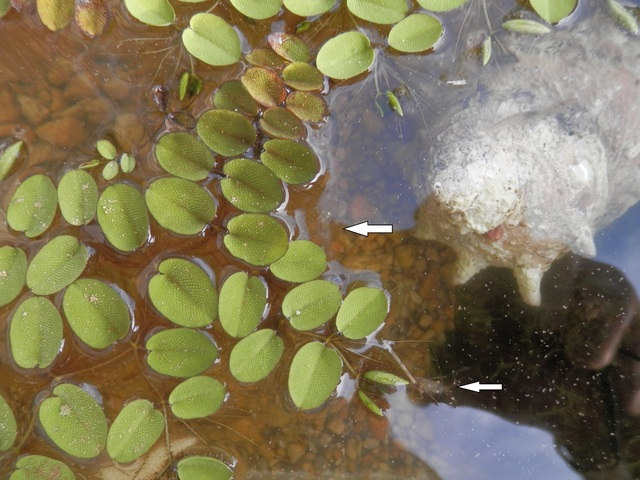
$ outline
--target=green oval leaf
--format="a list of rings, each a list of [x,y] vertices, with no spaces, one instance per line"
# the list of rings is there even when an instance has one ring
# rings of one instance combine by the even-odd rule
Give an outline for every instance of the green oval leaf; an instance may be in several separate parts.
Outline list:
[[[27,268],[27,259],[26,255],[22,249],[9,246],[4,246],[0,248],[0,307],[1,307],[13,301],[23,289],[25,283]]]
[[[281,57],[290,62],[308,62],[311,58],[310,50],[307,44],[301,39],[295,35],[279,32],[273,33],[268,36],[268,41],[272,49]]]
[[[274,16],[279,12],[282,4],[282,0],[262,0],[258,2],[254,0],[231,0],[231,4],[241,13],[252,19],[261,20]]]
[[[341,34],[329,40],[323,45],[318,53],[316,60],[316,64],[319,70],[325,75],[338,80],[346,79],[354,77],[367,70],[374,60],[374,51],[371,47],[369,39],[360,32],[353,31]]]
[[[245,272],[236,272],[225,280],[220,291],[220,302],[219,315],[221,324],[226,333],[234,337],[244,337],[253,331],[259,323],[265,310],[267,299],[267,292],[263,283],[259,278],[250,276]]]
[[[9,203],[7,211],[7,221],[10,227],[17,231],[24,232],[26,236],[30,238],[38,236],[47,230],[54,218],[57,206],[56,190],[51,180],[44,175],[38,174],[27,178],[16,190]]]
[[[135,188],[129,185],[121,183],[107,187],[99,198],[98,205],[97,220],[108,241],[116,248],[125,252],[134,250],[142,246],[147,239],[149,232],[149,222],[146,205],[141,193]]]
[[[306,137],[306,129],[300,119],[286,109],[281,107],[273,107],[268,109],[264,112],[262,117],[259,121],[261,129],[267,134],[272,137],[294,140],[300,139]]]
[[[227,177],[220,180],[220,184],[223,195],[229,202],[241,210],[252,213],[260,213],[272,211],[279,207],[284,199],[284,191],[282,183],[269,168],[257,162],[244,158],[228,161],[222,170]]]
[[[285,84],[281,77],[277,73],[270,69],[261,67],[250,67],[241,77],[241,81],[243,85],[253,98],[259,103],[267,107],[273,107],[283,103],[287,93]]]
[[[79,243],[75,237],[67,235],[61,235],[47,242],[31,261],[27,270],[26,279],[27,286],[37,295],[48,295],[58,292],[76,280],[83,271],[89,258],[89,251],[84,245]]]
[[[364,406],[368,409],[373,413],[379,416],[385,416],[381,408],[373,402],[373,400],[361,390],[358,390],[358,395]]]
[[[232,374],[238,381],[248,383],[260,381],[264,378],[273,370],[280,359],[284,350],[284,344],[281,338],[277,336],[276,331],[269,329],[263,329],[255,332],[243,339],[234,346],[231,352],[229,362],[229,368]]]
[[[154,26],[167,26],[172,24],[175,20],[175,12],[168,0],[124,0],[125,6],[131,15],[138,20],[143,23]]]
[[[36,455],[27,455],[18,459],[16,463],[16,470],[9,478],[9,480],[75,480],[76,477],[68,466],[61,462],[44,456]]]
[[[98,189],[95,181],[85,170],[71,170],[64,175],[61,179],[58,186],[58,200],[62,215],[69,224],[77,226],[88,224],[95,217],[98,200]]]
[[[332,349],[325,347],[322,343],[314,341],[306,344],[299,349],[292,360],[288,378],[288,389],[294,404],[300,409],[307,410],[319,407],[328,399],[339,383],[342,367],[342,362],[339,355]]]
[[[374,332],[383,322],[387,314],[388,306],[387,298],[383,291],[377,288],[365,287],[361,287],[353,290],[348,294],[338,312],[336,319],[336,327],[344,336],[350,339],[361,339]]]
[[[322,274],[326,268],[327,262],[326,254],[319,246],[312,242],[307,240],[297,240],[290,242],[289,247],[285,255],[275,262],[270,265],[271,272],[277,277],[285,281],[298,283],[307,282],[316,278]]]
[[[227,226],[228,233],[224,237],[224,244],[233,256],[255,266],[266,266],[281,258],[285,253],[288,247],[288,233],[280,222],[267,215],[261,214],[242,214],[231,219]]]
[[[240,40],[235,30],[222,18],[209,13],[197,13],[190,18],[190,27],[184,30],[182,34],[182,40],[185,47],[190,54],[202,61],[213,66],[224,66],[236,63],[241,58],[241,51]]]
[[[195,328],[203,327],[211,324],[216,318],[218,302],[217,293],[211,280],[205,271],[190,261],[178,258],[172,258],[162,261],[158,266],[158,273],[151,278],[148,285],[149,297],[155,308],[163,315],[175,324],[186,327]]]
[[[551,30],[546,26],[538,22],[532,20],[524,19],[514,19],[512,20],[505,21],[502,25],[505,30],[516,33],[534,35],[540,35],[550,33]]]
[[[197,123],[197,133],[207,146],[216,152],[227,157],[238,155],[246,151],[256,141],[256,133],[254,128],[250,121],[244,116],[238,113],[225,110],[209,110],[202,115]]]
[[[376,370],[373,370],[365,372],[364,377],[370,381],[391,386],[406,385],[410,383],[403,378],[391,373],[383,371]]]
[[[128,463],[147,453],[163,432],[165,425],[164,415],[159,411],[155,410],[152,403],[145,399],[138,399],[127,404],[120,412],[114,421],[108,433],[106,446],[108,455],[117,463]]]
[[[304,331],[314,329],[323,324],[335,315],[339,308],[342,301],[342,297],[338,286],[333,283],[326,280],[315,280],[301,284],[291,290],[284,298],[282,304],[282,311],[285,317],[289,319],[293,328]]]
[[[16,163],[20,153],[21,148],[24,142],[22,141],[18,141],[7,147],[0,155],[0,181],[3,181],[9,174],[13,168]]]
[[[58,31],[66,27],[71,21],[74,15],[75,2],[72,0],[36,0],[36,3],[38,14],[43,24],[51,31]]]
[[[404,0],[347,0],[347,6],[350,12],[361,19],[375,23],[382,24],[390,24],[398,22],[404,18],[407,11],[407,2]]]
[[[172,411],[175,416],[182,419],[187,419],[204,418],[216,412],[225,400],[226,393],[224,385],[216,379],[205,376],[195,376],[184,381],[174,388],[169,397],[169,403]]]
[[[107,424],[105,416],[101,408],[93,397],[77,386],[70,384],[58,384],[53,391],[54,397],[46,398],[39,407],[39,419],[45,431],[54,443],[65,452],[78,458],[93,458],[99,455],[106,445],[107,433]]]
[[[308,17],[322,14],[327,12],[336,4],[337,0],[284,0],[284,6],[291,12],[299,16]]]
[[[640,28],[638,22],[632,13],[628,10],[616,0],[608,0],[608,4],[611,11],[616,21],[620,24],[631,33],[635,35],[639,34]],[[2,178],[0,174],[0,179]]]
[[[0,397],[0,451],[5,451],[11,448],[17,436],[17,425],[15,417],[9,405],[1,394]]]
[[[20,304],[12,317],[9,329],[9,336],[13,358],[17,365],[23,368],[47,368],[53,361],[60,350],[63,338],[63,328],[62,319],[56,307],[48,300],[42,297],[30,297]]]
[[[231,80],[224,83],[218,88],[213,96],[213,104],[219,109],[223,109],[233,111],[242,115],[255,116],[258,112],[258,106],[256,102],[240,80]]]
[[[482,65],[486,65],[489,61],[491,57],[492,49],[492,40],[491,36],[487,36],[483,41],[481,45],[481,49]]]
[[[147,361],[151,368],[162,374],[175,377],[191,377],[199,374],[211,367],[217,356],[217,348],[213,341],[206,335],[199,331],[186,328],[177,328],[158,332],[150,337],[146,344],[146,348],[149,352]]]
[[[402,52],[409,53],[422,52],[432,47],[436,43],[443,33],[443,27],[439,20],[429,15],[423,14],[414,14],[407,17],[401,21],[391,29],[388,40],[391,47]]]
[[[151,214],[161,226],[175,233],[186,235],[194,235],[200,233],[215,217],[216,207],[213,197],[206,189],[191,181],[175,177],[155,179],[148,187],[145,193],[145,200]]]
[[[299,91],[309,91],[320,90],[324,84],[324,77],[318,69],[307,63],[295,62],[286,66],[282,72],[282,77],[285,83],[291,87]]]
[[[200,456],[190,456],[182,459],[177,463],[177,469],[180,480],[230,480],[234,472],[226,465],[219,460],[210,457]]]
[[[319,93],[302,91],[297,91],[289,94],[286,100],[286,108],[304,122],[318,123],[323,121],[325,117],[329,115],[327,103]]]
[[[80,340],[92,348],[103,349],[121,340],[128,334],[131,321],[130,313],[127,305],[118,292],[104,282],[93,279],[80,279],[71,284],[65,291],[62,304],[63,310],[69,324]]]
[[[556,23],[570,15],[575,9],[578,0],[530,0],[530,4],[537,14],[541,16],[545,20],[550,23]]]
[[[191,134],[184,132],[173,132],[162,136],[154,146],[154,153],[157,160],[161,167],[169,173],[188,180],[197,181],[206,179],[214,165],[215,161],[209,150],[203,142]]]
[[[117,151],[115,147],[109,140],[105,139],[97,140],[96,147],[97,151],[102,157],[108,160],[112,160],[116,159],[117,155]]]
[[[105,2],[101,0],[87,0],[76,4],[75,15],[75,20],[76,24],[84,34],[91,38],[95,38],[103,34],[111,20],[111,16],[109,8]]]
[[[275,139],[266,142],[263,146],[264,150],[260,158],[263,163],[274,172],[276,176],[289,184],[303,184],[311,182],[319,172],[319,163],[311,149],[306,145],[291,140]]]
[[[109,181],[115,178],[119,171],[119,165],[117,161],[113,160],[107,162],[104,167],[102,171],[102,175],[105,180]]]
[[[418,0],[418,4],[427,10],[434,12],[442,12],[452,10],[462,5],[469,0]]]
[[[136,162],[135,158],[132,154],[124,153],[119,158],[120,167],[125,174],[132,173],[135,168]]]
[[[244,57],[251,65],[269,68],[276,71],[280,71],[284,68],[285,64],[284,60],[271,49],[263,48],[255,48]]]

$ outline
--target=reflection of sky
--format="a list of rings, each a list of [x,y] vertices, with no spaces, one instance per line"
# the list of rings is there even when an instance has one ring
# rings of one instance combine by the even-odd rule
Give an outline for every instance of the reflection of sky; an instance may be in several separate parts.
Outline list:
[[[638,203],[612,224],[597,234],[595,238],[597,253],[595,260],[615,266],[622,271],[635,288],[636,293],[640,292],[640,203]]]
[[[583,478],[567,465],[556,449],[553,438],[548,432],[529,426],[517,425],[489,412],[467,407],[454,408],[443,404],[422,407],[411,404],[405,394],[399,393],[388,397],[392,407],[386,412],[392,426],[392,437],[434,469],[443,480],[561,479],[566,480],[575,480]]]

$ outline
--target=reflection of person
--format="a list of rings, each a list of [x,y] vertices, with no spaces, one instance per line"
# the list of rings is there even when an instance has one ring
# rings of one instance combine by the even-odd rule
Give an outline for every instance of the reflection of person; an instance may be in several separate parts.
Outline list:
[[[486,270],[459,289],[456,326],[441,364],[453,364],[456,371],[464,371],[464,378],[457,378],[456,383],[461,385],[474,381],[501,382],[505,389],[496,395],[483,395],[457,390],[457,403],[489,409],[505,418],[546,429],[553,434],[572,467],[582,473],[601,471],[615,472],[615,478],[640,478],[640,444],[637,440],[640,436],[640,318],[637,295],[622,273],[615,268],[573,255],[569,255],[552,265],[542,284],[542,307],[533,308],[524,304],[511,277],[496,269]]]

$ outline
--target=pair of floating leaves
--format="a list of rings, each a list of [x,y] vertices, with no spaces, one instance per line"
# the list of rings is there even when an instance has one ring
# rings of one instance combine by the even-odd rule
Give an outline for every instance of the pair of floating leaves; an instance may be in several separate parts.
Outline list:
[[[9,246],[2,246],[0,249],[0,307],[12,302],[20,293],[25,283],[27,268],[27,259],[26,255],[22,249]]]
[[[177,470],[180,480],[230,480],[234,472],[224,463],[214,458],[203,456],[190,456],[182,459],[177,463]]]
[[[231,352],[229,362],[229,367],[232,374],[238,381],[249,383],[259,381],[266,377],[275,367],[279,361],[284,350],[284,344],[281,338],[277,336],[276,331],[269,329],[264,329],[254,332],[236,344]]]
[[[212,323],[216,319],[218,304],[218,295],[210,278],[202,269],[195,264],[187,260],[178,258],[171,258],[161,262],[158,266],[158,273],[151,278],[148,285],[149,297],[155,308],[163,315],[175,324],[185,327],[194,328],[203,327]]]
[[[209,13],[198,13],[191,17],[189,28],[185,29],[182,34],[182,42],[189,53],[200,60],[212,66],[223,66],[235,63],[241,58],[240,40],[235,30],[222,18]]]
[[[63,337],[63,328],[62,319],[56,307],[47,299],[43,297],[30,297],[22,302],[18,307],[13,316],[9,328],[9,338],[11,345],[12,356],[17,365],[23,368],[46,368],[51,364],[59,352]]]
[[[96,349],[103,349],[123,339],[129,331],[131,320],[127,305],[118,292],[104,282],[93,279],[80,279],[71,284],[65,291],[62,304],[63,310],[69,324],[76,335],[87,345]]]
[[[0,181],[3,181],[11,172],[16,163],[20,153],[21,148],[24,142],[22,141],[18,141],[7,147],[0,155]]]
[[[125,6],[131,15],[138,20],[143,23],[154,26],[167,26],[172,24],[175,20],[175,11],[168,0],[124,0]]]
[[[209,110],[202,115],[197,123],[197,133],[207,146],[215,152],[228,157],[238,155],[246,151],[256,141],[256,133],[254,128],[250,121],[244,116],[238,113],[226,110]]]
[[[443,27],[439,20],[429,15],[423,14],[414,14],[405,18],[392,28],[389,34],[388,40],[391,47],[401,52],[408,53],[421,52],[433,47],[443,33]]]
[[[221,324],[226,333],[234,337],[245,337],[255,330],[261,319],[265,309],[267,300],[267,292],[263,283],[259,278],[249,275],[245,272],[236,272],[225,280],[220,291],[220,300],[219,315]]]
[[[296,287],[285,295],[282,304],[282,311],[285,317],[289,319],[293,328],[304,331],[315,329],[323,324],[336,314],[342,302],[342,298],[341,293],[337,285],[326,280],[314,280],[302,284]]]
[[[223,384],[217,380],[213,378],[205,376],[195,376],[184,381],[174,388],[169,397],[169,404],[174,415],[177,417],[185,420],[206,417],[216,412],[225,400],[226,391]]]
[[[229,202],[241,210],[252,213],[260,213],[272,211],[279,207],[284,199],[284,190],[281,182],[272,171],[263,164],[244,158],[228,161],[222,170],[225,176],[220,182],[223,195]]]
[[[328,399],[339,383],[342,370],[342,361],[337,352],[316,341],[303,345],[296,353],[292,361],[288,378],[288,389],[294,404],[300,409],[309,410],[319,407]]]
[[[175,177],[167,177],[153,181],[148,187],[145,193],[145,200],[150,212],[161,226],[175,233],[186,235],[193,235],[202,231],[215,217],[216,206],[212,196],[206,189],[191,181]]]
[[[99,455],[105,447],[107,440],[107,423],[103,410],[93,397],[76,385],[70,384],[58,384],[53,391],[54,396],[45,399],[40,406],[39,413],[39,419],[45,432],[58,447],[70,455],[80,458],[93,458]]]
[[[288,234],[282,224],[270,216],[262,214],[243,214],[231,219],[227,225],[228,232],[224,237],[224,244],[233,256],[255,266],[265,266],[274,262],[283,256],[288,248]]]
[[[305,145],[291,140],[281,139],[274,139],[266,142],[263,146],[264,150],[260,158],[262,162],[279,178],[289,184],[302,184],[309,183],[318,174],[319,166],[317,159],[311,149]]]
[[[98,189],[95,181],[88,173],[83,170],[71,170],[64,175],[61,179],[58,186],[58,200],[62,215],[69,224],[78,226],[87,224],[92,221],[96,214],[98,199]]]
[[[37,480],[41,479],[46,480],[50,479],[61,480],[76,480],[75,476],[69,467],[60,461],[43,456],[37,455],[27,455],[19,458],[16,464],[16,469],[9,478],[9,480]]]
[[[335,79],[341,80],[351,78],[356,76],[367,70],[373,62],[374,58],[374,51],[368,38],[360,32],[353,31],[341,34],[329,40],[323,45],[318,53],[316,60],[317,67],[323,74]]]
[[[164,415],[159,411],[154,409],[152,403],[144,399],[138,399],[127,404],[120,412],[112,424],[107,437],[106,444],[107,452],[112,459],[119,463],[129,463],[147,453],[163,432],[165,425]]]
[[[134,250],[142,246],[148,237],[149,229],[149,222],[146,205],[141,193],[135,188],[127,184],[120,183],[109,186],[105,189],[99,199],[98,204],[97,220],[108,241],[116,248],[126,252]]]
[[[203,372],[211,366],[217,357],[217,348],[211,338],[199,331],[186,328],[177,328],[158,332],[150,337],[146,344],[146,348],[149,352],[147,361],[151,368],[157,372],[165,375],[184,378],[194,376]]]
[[[37,295],[48,295],[58,292],[76,280],[84,269],[89,257],[89,251],[84,245],[79,243],[75,237],[67,235],[61,235],[53,239],[43,246],[31,261],[27,270],[26,279],[27,286]]]
[[[23,232],[30,238],[39,236],[49,227],[54,218],[57,207],[56,189],[52,181],[46,175],[38,174],[27,178],[16,190],[9,203],[7,211],[7,222],[12,229]]]
[[[5,451],[11,448],[17,436],[17,425],[15,417],[10,407],[2,395],[0,395],[0,452]]]
[[[322,274],[326,268],[326,255],[322,249],[316,244],[307,240],[296,240],[289,243],[289,247],[285,255],[275,262],[270,265],[271,272],[277,277],[285,281],[298,283],[307,282],[316,278]]]
[[[214,159],[206,145],[194,136],[185,132],[174,132],[162,136],[154,147],[154,152],[157,160],[161,167],[169,173],[181,178],[194,181],[206,179],[214,165]]]

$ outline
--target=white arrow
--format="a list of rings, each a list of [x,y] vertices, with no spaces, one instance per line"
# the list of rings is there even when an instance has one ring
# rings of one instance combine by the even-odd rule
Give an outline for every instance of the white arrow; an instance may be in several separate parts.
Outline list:
[[[393,233],[393,225],[389,224],[385,225],[377,224],[379,225],[372,224],[370,225],[368,221],[366,221],[344,228],[345,230],[364,236],[368,236],[369,233]]]
[[[476,392],[483,390],[502,390],[502,384],[480,384],[479,382],[475,382],[465,385],[461,385],[460,388]]]

